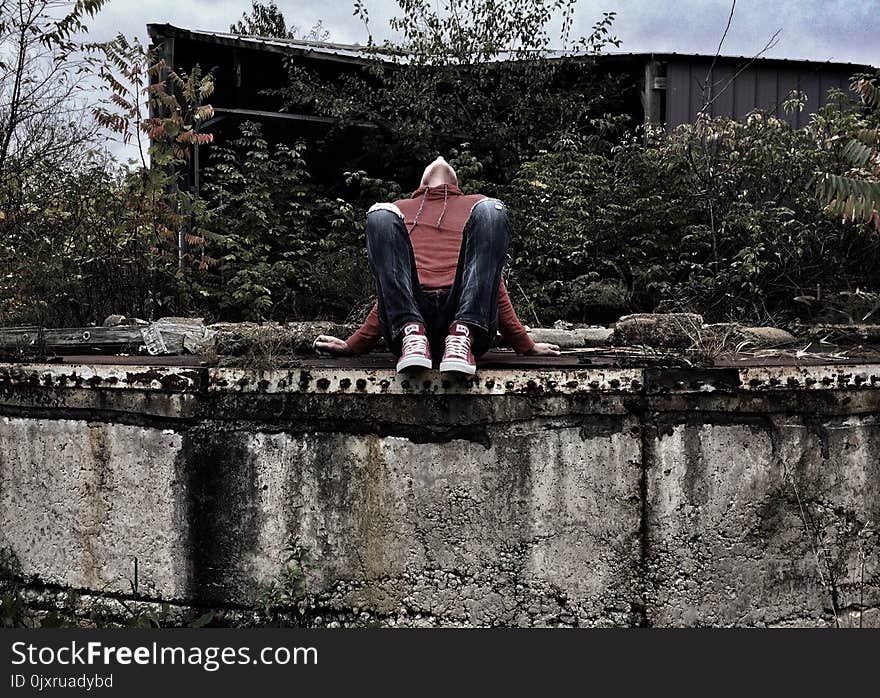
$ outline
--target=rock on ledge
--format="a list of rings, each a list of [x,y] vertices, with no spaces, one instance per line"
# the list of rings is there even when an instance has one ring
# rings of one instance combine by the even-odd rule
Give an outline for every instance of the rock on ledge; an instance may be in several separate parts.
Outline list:
[[[635,346],[639,345],[672,349],[688,349],[693,346],[704,324],[702,316],[690,313],[680,313],[658,314],[641,313],[622,317],[616,325],[611,340],[615,346]]]

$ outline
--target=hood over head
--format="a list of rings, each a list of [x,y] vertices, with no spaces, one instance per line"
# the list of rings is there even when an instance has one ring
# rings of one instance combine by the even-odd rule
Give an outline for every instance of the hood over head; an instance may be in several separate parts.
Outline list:
[[[455,171],[445,160],[441,155],[426,166],[421,179],[420,186],[453,185],[458,185],[458,180]]]

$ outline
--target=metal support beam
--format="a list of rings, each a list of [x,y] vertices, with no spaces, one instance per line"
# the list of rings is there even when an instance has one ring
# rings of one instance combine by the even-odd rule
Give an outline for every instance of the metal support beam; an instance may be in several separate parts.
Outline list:
[[[339,122],[338,118],[292,113],[234,108],[214,107],[214,113],[219,116],[237,116],[245,118],[260,118],[302,121],[332,125]],[[379,128],[376,124],[369,122],[359,121],[357,122],[352,122],[352,125],[363,128]]]
[[[644,88],[642,92],[642,101],[644,109],[644,121],[645,125],[660,125],[663,121],[661,113],[660,95],[657,88],[658,87],[659,71],[660,65],[658,61],[652,59],[646,62],[645,69]]]

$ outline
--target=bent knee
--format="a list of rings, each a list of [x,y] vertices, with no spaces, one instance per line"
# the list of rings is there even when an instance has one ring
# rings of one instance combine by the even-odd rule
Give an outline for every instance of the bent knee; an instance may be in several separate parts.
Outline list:
[[[471,216],[476,215],[493,218],[506,217],[507,213],[506,205],[500,200],[493,198],[485,198],[475,203],[471,209]]]
[[[404,216],[401,210],[393,203],[383,202],[373,204],[369,209],[367,213],[369,218],[369,214],[379,211],[389,212],[394,214],[403,221]]]
[[[508,231],[509,224],[506,204],[497,199],[487,198],[479,201],[472,206],[470,216],[473,225],[476,225],[478,229],[482,230],[488,233],[495,232],[499,233]]]
[[[400,229],[405,227],[405,222],[403,214],[397,206],[391,203],[376,203],[368,210],[366,218],[365,232],[367,236],[373,238],[399,234]]]

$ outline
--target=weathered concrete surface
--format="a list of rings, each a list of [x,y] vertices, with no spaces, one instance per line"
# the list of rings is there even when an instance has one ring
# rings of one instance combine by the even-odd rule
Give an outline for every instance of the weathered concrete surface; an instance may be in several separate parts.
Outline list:
[[[207,330],[213,339],[213,351],[218,355],[250,357],[251,362],[269,359],[274,355],[288,353],[313,353],[313,341],[320,334],[327,334],[345,338],[357,329],[357,325],[322,321],[306,321],[285,323],[218,323],[208,326]],[[564,348],[605,346],[613,331],[602,326],[564,330],[545,328],[530,328],[528,332],[535,342],[554,342]],[[504,345],[500,334],[496,339],[496,344]],[[380,340],[380,347],[384,347],[384,340]]]
[[[717,423],[696,420],[658,425],[654,466],[647,470],[646,562],[649,587],[647,617],[651,625],[741,625],[827,622],[835,616],[842,625],[853,624],[852,611],[880,607],[880,563],[875,523],[880,521],[880,430],[876,415],[820,419],[810,414]]]
[[[613,334],[613,329],[601,327],[587,327],[583,328],[563,329],[555,329],[533,328],[529,330],[530,337],[536,342],[546,342],[558,345],[562,349],[589,347],[602,347],[607,345]]]
[[[0,546],[12,546],[25,572],[36,574],[46,583],[97,590],[130,591],[135,580],[134,559],[139,559],[139,591],[150,596],[173,598],[184,594],[188,549],[183,543],[187,528],[176,505],[181,480],[174,457],[182,447],[182,434],[170,429],[145,429],[133,426],[85,420],[53,420],[1,416],[0,421],[0,511]]]
[[[734,323],[704,324],[701,315],[686,313],[651,314],[644,313],[624,316],[616,324],[613,332],[608,341],[617,346],[632,346],[641,345],[661,349],[691,349],[712,354],[716,352],[733,351],[738,347],[761,348],[781,347],[790,345],[797,340],[789,331],[773,327],[752,327]]]
[[[217,599],[250,600],[253,579],[268,579],[277,571],[278,561],[272,554],[292,531],[319,562],[311,580],[324,605],[338,610],[360,607],[384,617],[421,614],[441,624],[526,625],[561,622],[587,624],[631,623],[635,618],[631,607],[638,561],[638,503],[630,495],[638,487],[638,445],[607,428],[601,433],[581,436],[579,427],[540,423],[490,431],[490,445],[455,438],[447,443],[415,443],[403,437],[268,434],[264,432],[237,435],[237,445],[251,481],[232,493],[215,491],[215,481],[199,483],[205,501],[217,504],[216,531],[236,527],[244,516],[250,538],[231,547],[210,532],[200,554],[216,567],[205,588],[195,579],[198,596],[209,596],[214,578],[230,580]]]
[[[696,343],[704,325],[702,316],[690,313],[674,313],[662,314],[638,313],[619,318],[610,341],[616,346],[646,346],[670,349],[689,349]]]
[[[306,551],[307,623],[377,622],[386,625],[816,625],[880,624],[879,522],[880,518],[880,365],[690,369],[595,368],[535,371],[531,379],[511,369],[495,369],[468,385],[405,386],[384,369],[245,372],[218,368],[20,365],[0,367],[0,547],[11,547],[32,587],[59,585],[102,594],[228,607],[252,604],[281,569],[283,547],[294,536]]]
[[[734,349],[738,347],[761,348],[768,348],[789,346],[796,341],[796,337],[786,330],[773,327],[750,327],[741,325],[737,323],[718,323],[703,326],[695,339],[695,344],[713,342],[720,348]]]

